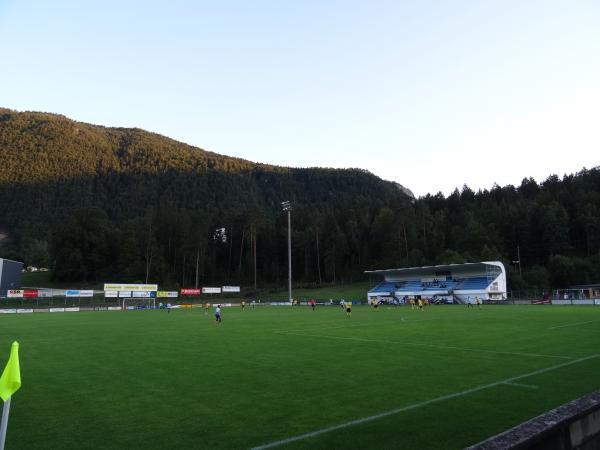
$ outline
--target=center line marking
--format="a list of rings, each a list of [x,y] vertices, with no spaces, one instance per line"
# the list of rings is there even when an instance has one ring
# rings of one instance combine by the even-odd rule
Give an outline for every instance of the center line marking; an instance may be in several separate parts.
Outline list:
[[[287,332],[285,333],[277,333],[279,334],[320,338],[346,340],[368,342],[377,342],[424,347],[465,351],[496,354],[501,354],[519,356],[554,358],[572,360],[572,357],[557,355],[540,354],[521,352],[516,352],[500,351],[481,349],[467,348],[455,346],[448,346],[422,343],[418,343],[398,341],[389,340],[371,339],[351,337],[346,337],[327,335],[322,335],[303,333],[297,333]]]
[[[513,386],[526,388],[533,389],[539,389],[539,386],[524,384],[511,382],[507,382],[503,384]]]
[[[477,392],[500,385],[509,383],[529,377],[599,357],[600,353],[585,357],[560,364],[502,380],[455,393],[442,396],[432,399],[398,408],[374,415],[350,421],[311,432],[299,435],[262,445],[254,447],[250,450],[261,450],[276,447],[316,436],[333,431],[361,424],[424,406]]]

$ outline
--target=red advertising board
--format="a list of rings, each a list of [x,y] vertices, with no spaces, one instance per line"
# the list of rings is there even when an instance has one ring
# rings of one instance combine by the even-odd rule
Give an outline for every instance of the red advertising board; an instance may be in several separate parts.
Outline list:
[[[180,291],[180,295],[185,296],[183,295],[192,296],[200,296],[201,294],[201,289],[187,288],[182,288]]]
[[[38,296],[38,290],[36,289],[25,289],[23,292],[23,297],[26,298],[37,298]]]

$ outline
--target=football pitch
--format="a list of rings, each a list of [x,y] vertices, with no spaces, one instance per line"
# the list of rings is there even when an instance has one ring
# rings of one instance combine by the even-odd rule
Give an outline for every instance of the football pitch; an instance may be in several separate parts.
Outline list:
[[[294,307],[223,308],[223,323],[216,326],[213,315],[200,310],[146,311],[12,314],[0,316],[0,365],[4,366],[13,340],[19,340],[22,388],[13,396],[6,449],[74,449],[99,448],[157,449],[178,448],[266,448],[311,449],[356,448],[453,449],[468,446],[600,387],[600,307],[523,306],[482,306],[429,306],[424,312],[406,307],[384,307],[376,311],[366,306],[355,306],[349,318],[338,306]]]

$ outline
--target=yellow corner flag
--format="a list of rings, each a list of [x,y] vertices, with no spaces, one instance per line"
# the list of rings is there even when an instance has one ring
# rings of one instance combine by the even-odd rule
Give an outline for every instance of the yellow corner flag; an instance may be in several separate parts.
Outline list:
[[[12,345],[8,362],[0,378],[0,397],[5,402],[21,387],[21,381],[19,361],[18,353],[19,345],[15,340]]]

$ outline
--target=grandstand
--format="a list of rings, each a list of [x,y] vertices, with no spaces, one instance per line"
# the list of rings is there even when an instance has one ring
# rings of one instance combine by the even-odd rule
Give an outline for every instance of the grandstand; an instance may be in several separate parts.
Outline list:
[[[506,272],[503,264],[497,260],[493,262],[482,262],[418,267],[365,271],[368,275],[377,277],[382,276],[384,280],[368,291],[369,300],[375,298],[388,302],[403,303],[409,298],[425,298],[435,302],[450,303],[464,303],[470,298],[479,297],[482,301],[497,300],[506,300]]]

